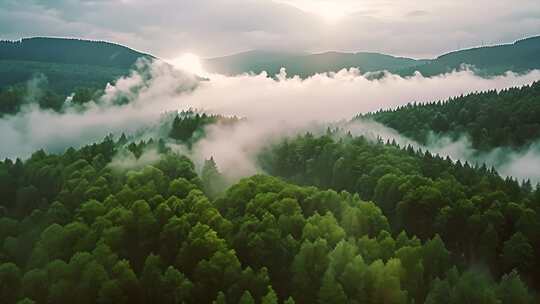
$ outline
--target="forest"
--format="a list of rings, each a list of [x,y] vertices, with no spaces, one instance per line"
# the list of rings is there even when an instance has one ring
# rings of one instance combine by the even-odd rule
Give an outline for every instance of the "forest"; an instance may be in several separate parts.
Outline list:
[[[518,40],[511,44],[505,44],[489,46],[485,46],[462,50],[454,51],[440,56],[424,65],[416,67],[403,69],[396,72],[402,75],[411,75],[418,71],[427,76],[432,76],[450,72],[450,71],[462,69],[464,65],[481,75],[489,76],[505,74],[509,70],[517,73],[521,73],[540,68],[540,62],[537,55],[540,50],[540,36],[536,36]]]
[[[137,59],[142,57],[153,58],[153,56],[135,51],[122,45],[101,41],[95,41],[79,39],[71,39],[40,37],[26,38],[16,41],[0,40],[0,60],[13,60],[75,64],[123,68],[129,69]]]
[[[55,154],[37,151],[28,159],[6,160],[0,163],[0,295],[5,303],[398,303],[534,303],[540,283],[538,259],[540,244],[540,189],[528,183],[501,177],[493,169],[450,160],[392,142],[374,141],[329,129],[326,134],[316,135],[309,133],[285,139],[260,152],[259,163],[268,175],[256,175],[230,184],[210,157],[199,172],[191,160],[168,147],[167,140],[189,141],[217,117],[187,112],[174,117],[168,137],[138,141],[129,136],[107,137],[101,142]],[[158,160],[149,164],[135,162],[129,167],[117,165],[119,156],[140,159],[151,150],[159,155]]]
[[[447,136],[455,140],[464,135],[470,138],[473,147],[484,152],[499,147],[525,148],[540,137],[540,123],[538,119],[540,115],[540,82],[535,82],[530,85],[497,91],[479,92],[453,98],[447,100],[428,103],[412,103],[393,109],[380,111],[357,116],[361,118],[372,119],[396,130],[401,134],[423,144],[427,144],[431,135],[439,136]]]
[[[66,106],[75,107],[82,107],[89,102],[96,100],[103,94],[103,90],[89,87],[77,87],[71,94],[67,95],[60,93],[50,88],[46,79],[38,76],[35,80],[25,85],[18,85],[0,88],[0,117],[7,115],[14,115],[20,112],[25,106],[30,107],[35,106],[44,110],[51,110],[57,112],[62,112]],[[66,100],[70,100],[67,105]]]
[[[117,44],[100,41],[94,41],[74,39],[36,37],[23,39],[16,41],[0,40],[0,90],[5,90],[13,86],[20,86],[37,77],[45,77],[48,82],[48,89],[59,95],[68,95],[78,88],[104,88],[108,82],[112,82],[122,76],[127,75],[136,62],[141,58],[150,59],[154,57]],[[1,105],[4,100],[0,100]]]
[[[42,149],[0,160],[0,304],[137,303],[291,304],[296,303],[445,304],[532,304],[540,302],[540,184],[506,175],[482,163],[444,157],[426,149],[433,138],[468,139],[476,151],[488,153],[498,148],[521,152],[534,146],[540,137],[540,81],[520,87],[477,92],[429,103],[413,103],[332,122],[318,112],[335,110],[333,96],[330,85],[340,82],[335,92],[357,86],[369,96],[387,96],[384,88],[395,88],[394,97],[418,87],[419,78],[429,83],[430,78],[377,74],[372,78],[352,72],[340,78],[330,74],[315,76],[308,87],[300,77],[276,79],[266,75],[218,76],[213,80],[182,72],[169,64],[149,74],[153,61],[129,72],[139,57],[152,57],[115,44],[68,39],[26,39],[19,42],[0,42],[0,120],[4,144],[25,148],[26,141],[36,140]],[[506,54],[529,54],[537,50],[538,36],[508,45],[459,51],[419,64],[440,74],[469,59],[480,60],[479,67],[498,72],[496,57]],[[359,61],[406,68],[417,61],[366,52],[344,57],[336,52],[305,59],[314,73],[328,64],[352,65]],[[395,139],[383,140],[376,125],[363,135],[349,131],[348,125],[365,122],[381,124],[422,145],[401,145]],[[253,161],[255,174],[240,174],[242,178],[231,177],[218,160],[227,152],[247,163]],[[508,55],[504,67],[515,64],[519,73],[535,67],[537,61]],[[197,148],[219,137],[235,150],[212,145],[208,156]],[[453,73],[447,80],[489,81],[472,73]],[[252,61],[271,59],[268,52],[246,52]],[[317,93],[326,104],[308,109],[301,101],[317,102]],[[258,113],[255,109],[270,97],[275,98],[271,106]],[[214,107],[215,111],[194,110],[191,105]],[[130,73],[119,86],[114,79]],[[240,82],[245,92],[227,84]],[[373,84],[382,94],[369,95]],[[381,86],[394,80],[404,86]],[[70,130],[48,130],[49,124]],[[459,90],[473,91],[474,86],[459,86]],[[119,93],[103,99],[108,89]],[[365,100],[353,91],[354,102]],[[275,91],[268,87],[289,88]],[[47,146],[49,140],[58,144]]]

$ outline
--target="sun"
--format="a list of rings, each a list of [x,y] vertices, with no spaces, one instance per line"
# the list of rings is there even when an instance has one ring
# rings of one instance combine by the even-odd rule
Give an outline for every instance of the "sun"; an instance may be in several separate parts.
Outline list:
[[[326,22],[331,24],[336,23],[349,13],[350,9],[348,6],[344,5],[338,1],[334,1],[320,0],[316,1],[310,0],[276,0],[279,2],[294,6],[295,7],[304,11],[312,13],[321,17]]]
[[[317,5],[313,5],[313,13],[317,14],[323,18],[327,23],[335,23],[341,20],[347,13],[345,9],[337,4],[332,2],[322,2]]]
[[[202,76],[206,74],[206,72],[203,67],[200,57],[192,53],[186,53],[172,59],[166,60],[167,62],[171,64],[178,69],[198,75],[198,76]]]

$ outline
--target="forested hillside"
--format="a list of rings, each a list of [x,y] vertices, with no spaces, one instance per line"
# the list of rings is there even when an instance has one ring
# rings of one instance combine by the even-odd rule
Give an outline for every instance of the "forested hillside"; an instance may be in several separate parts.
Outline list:
[[[138,58],[145,57],[152,58],[152,56],[138,52],[124,46],[102,41],[94,41],[75,39],[51,38],[38,37],[34,38],[25,38],[18,41],[0,41],[0,60],[34,61],[43,62],[72,64],[111,67],[129,69]]]
[[[219,124],[222,128],[240,121],[240,119],[236,117],[228,117],[220,115],[209,115],[205,113],[199,113],[192,110],[183,111],[176,115],[172,121],[170,130],[168,134],[170,138],[186,144],[189,148],[194,143],[205,137],[205,127],[214,124]]]
[[[26,86],[27,82],[35,79],[39,79],[43,76],[46,80],[47,86],[51,91],[65,96],[80,88],[86,88],[101,89],[105,87],[107,83],[113,82],[116,79],[129,73],[129,69],[114,67],[95,66],[85,65],[43,62],[10,60],[0,60],[0,91],[8,90],[11,87],[21,87]]]
[[[540,36],[536,36],[516,41],[515,43],[459,50],[442,55],[424,65],[406,69],[397,72],[402,75],[412,75],[415,71],[419,71],[425,76],[432,76],[461,69],[462,64],[474,66],[475,72],[481,75],[499,75],[509,71],[521,73],[540,68]]]
[[[540,0],[510,1],[195,0],[0,0],[0,304],[540,304],[540,32]],[[127,46],[101,40],[116,39]]]
[[[494,171],[446,160],[426,153],[349,135],[341,137],[331,132],[321,137],[306,134],[270,147],[261,154],[260,163],[268,173],[283,177],[290,182],[273,177],[260,175],[241,180],[224,192],[214,187],[224,180],[211,158],[198,174],[189,159],[170,150],[163,139],[132,143],[124,136],[117,140],[108,137],[100,143],[54,155],[39,151],[27,160],[6,160],[0,163],[0,191],[2,215],[0,222],[0,291],[3,303],[210,303],[440,303],[532,303],[534,295],[531,288],[538,288],[539,209],[540,192],[510,179],[503,180]],[[159,159],[145,164],[144,153],[157,153]]]
[[[60,93],[51,86],[49,80],[43,76],[38,76],[24,84],[16,85],[0,89],[0,116],[18,113],[24,106],[31,105],[37,105],[39,108],[61,112],[64,106],[83,106],[91,101],[98,101],[100,96],[103,94],[103,90],[92,87],[77,87],[69,94]],[[89,86],[85,79],[84,83]]]
[[[48,88],[56,94],[65,95],[69,94],[78,88],[85,88],[102,89],[108,82],[112,82],[122,75],[126,75],[139,58],[154,58],[150,55],[138,52],[126,47],[108,42],[73,39],[51,38],[28,38],[17,41],[0,41],[0,91],[5,91],[10,86],[24,86],[26,82],[36,77],[43,76],[47,79]]]
[[[383,54],[363,52],[355,53],[329,52],[317,54],[303,54],[257,51],[250,51],[229,56],[209,59],[204,62],[205,68],[209,71],[229,75],[234,75],[251,72],[259,74],[264,71],[273,76],[279,73],[281,68],[285,67],[289,75],[298,75],[302,77],[307,77],[317,73],[337,71],[354,67],[358,68],[363,72],[387,70],[399,70],[425,63],[424,61],[392,56]]]
[[[446,100],[424,104],[410,104],[391,110],[382,110],[362,116],[361,117],[373,119],[398,131],[403,135],[425,144],[427,143],[430,133],[440,136],[448,136],[455,140],[464,135],[468,136],[471,140],[474,148],[485,151],[498,147],[506,147],[521,148],[540,139],[540,81],[520,88],[513,88],[500,91],[491,91],[475,93]]]
[[[362,52],[356,53],[349,53],[331,52],[316,54],[303,54],[257,51],[252,51],[229,56],[207,59],[204,66],[210,71],[231,75],[251,72],[258,73],[266,71],[271,75],[278,74],[281,67],[285,67],[290,75],[298,75],[302,77],[307,77],[317,73],[336,72],[345,68],[358,68],[363,72],[369,72],[385,70],[404,76],[413,75],[417,70],[425,76],[434,76],[462,69],[463,65],[473,66],[476,73],[483,76],[498,75],[511,71],[521,73],[540,68],[540,37],[530,37],[511,44],[505,44],[486,47],[480,47],[463,50],[459,50],[442,55],[434,59],[422,59],[418,60],[375,53]]]
[[[6,159],[0,162],[0,303],[10,304],[49,303],[264,303],[358,303],[385,304],[440,303],[531,304],[539,302],[540,280],[540,186],[510,177],[503,179],[494,168],[444,158],[425,151],[329,128],[326,133],[305,133],[294,136],[247,137],[253,141],[233,152],[241,154],[243,149],[258,151],[255,158],[242,155],[241,162],[252,161],[260,174],[234,181],[221,172],[213,157],[198,159],[199,146],[211,131],[232,131],[230,145],[237,145],[242,123],[257,129],[256,121],[189,110],[163,113],[156,125],[146,125],[132,135],[108,136],[100,142],[51,154],[40,149],[26,159]],[[540,82],[525,87],[471,94],[428,104],[415,104],[358,116],[378,121],[424,144],[431,136],[470,137],[474,147],[484,152],[497,147],[524,148],[540,137]],[[67,114],[83,122],[97,118],[84,116],[91,100],[99,102],[103,87],[75,87],[69,97],[50,87],[50,74],[0,90],[0,115],[16,114],[28,102],[55,111],[53,118]],[[174,86],[174,93],[168,94],[166,88],[178,78],[165,78],[164,85],[150,91],[151,82],[119,89],[129,92],[107,102],[108,109],[142,111],[150,109],[131,102],[144,93],[148,102],[162,98],[181,106],[183,90]],[[89,57],[88,71],[71,62],[53,63],[33,60],[29,69],[47,67],[68,79],[101,66]],[[120,110],[109,116],[105,110],[102,117],[124,119]],[[25,121],[15,121],[17,130],[29,127]],[[225,154],[217,144],[210,152]],[[111,69],[124,69],[114,59]],[[11,61],[19,69],[24,67],[23,61]],[[143,82],[153,75],[139,74]],[[97,71],[92,77],[104,76]],[[88,81],[82,76],[75,81]]]
[[[312,185],[325,189],[357,193],[364,201],[374,201],[388,219],[390,229],[395,233],[405,231],[424,240],[440,235],[458,265],[480,265],[489,269],[492,275],[499,276],[515,268],[536,286],[540,283],[540,273],[533,269],[538,262],[540,243],[540,220],[539,216],[540,190],[537,186],[535,191],[527,181],[522,184],[511,178],[502,179],[493,169],[452,161],[427,152],[416,151],[411,147],[400,147],[393,143],[372,143],[364,138],[348,136],[337,139],[330,133],[325,136],[318,137],[308,134],[285,141],[266,150],[261,156],[262,167],[270,174],[282,177],[297,184]],[[515,254],[516,259],[511,262],[510,256]],[[519,243],[519,248],[511,248]]]

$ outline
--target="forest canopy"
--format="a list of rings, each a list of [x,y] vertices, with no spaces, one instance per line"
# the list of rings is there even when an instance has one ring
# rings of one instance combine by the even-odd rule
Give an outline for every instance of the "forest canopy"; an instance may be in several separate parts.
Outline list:
[[[260,153],[260,162],[267,172],[282,178],[260,175],[240,180],[226,189],[225,182],[214,161],[210,158],[199,172],[189,159],[171,150],[162,139],[132,142],[123,136],[116,140],[110,136],[101,142],[57,155],[38,151],[26,160],[5,160],[0,165],[1,218],[0,223],[0,294],[5,303],[148,303],[152,302],[177,303],[423,303],[462,303],[466,301],[489,303],[531,303],[539,283],[538,263],[540,190],[512,179],[503,179],[494,170],[450,161],[429,153],[361,137],[339,136],[331,132],[321,136],[307,134],[282,141]],[[157,151],[159,158],[150,164],[128,168],[115,166],[115,158],[122,153],[133,153],[133,158],[140,158],[147,151]]]
[[[520,88],[487,91],[424,104],[414,103],[333,123],[317,119],[339,105],[348,116],[362,89],[394,80],[396,105],[428,80],[433,88],[449,79],[461,91],[462,81],[481,79],[470,71],[454,73],[450,78],[431,79],[422,77],[364,76],[357,71],[320,75],[307,82],[299,77],[247,75],[215,82],[179,70],[164,62],[145,62],[126,78],[117,78],[144,54],[110,43],[60,39],[61,51],[44,39],[0,43],[0,76],[10,74],[9,85],[0,87],[0,120],[6,128],[6,145],[22,145],[36,139],[26,157],[0,160],[0,302],[8,304],[51,303],[246,303],[351,303],[392,304],[435,303],[532,304],[540,301],[540,184],[501,173],[481,162],[453,159],[425,149],[433,138],[468,139],[479,154],[503,148],[523,152],[540,140],[540,81]],[[458,57],[493,60],[477,55],[525,48],[529,51],[537,46],[535,38],[507,46],[455,52],[425,65]],[[377,58],[388,64],[409,66],[417,61],[369,53],[366,57]],[[342,103],[328,98],[334,92],[352,88]],[[214,113],[191,109],[189,105],[213,106]],[[314,94],[326,103],[309,108]],[[338,84],[334,90],[314,90],[328,83]],[[517,78],[509,76],[496,87],[505,87]],[[363,123],[368,124],[368,133],[353,129]],[[20,82],[34,70],[44,71]],[[51,127],[53,121],[67,117],[63,123]],[[119,82],[105,87],[113,75]],[[230,81],[235,85],[219,90],[221,85]],[[34,46],[43,49],[36,60]],[[230,160],[220,167],[223,156]],[[258,110],[242,112],[242,107]],[[290,100],[299,101],[289,108]]]
[[[420,103],[413,103],[390,110],[382,110],[364,115],[360,115],[359,117],[372,119],[396,130],[401,134],[426,145],[430,139],[430,135],[441,136],[447,136],[455,140],[465,135],[471,139],[473,147],[482,151],[487,151],[499,147],[523,148],[540,138],[540,82],[535,82],[530,85],[502,90],[499,92],[495,90],[470,94],[441,101],[424,104]]]

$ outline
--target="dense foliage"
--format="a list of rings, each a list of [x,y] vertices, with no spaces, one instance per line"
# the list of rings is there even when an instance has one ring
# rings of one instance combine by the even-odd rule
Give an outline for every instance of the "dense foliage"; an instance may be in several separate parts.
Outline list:
[[[315,184],[329,190],[294,185],[273,177],[260,175],[242,180],[220,195],[215,186],[223,182],[212,158],[208,160],[199,175],[188,159],[169,150],[162,140],[128,143],[124,135],[116,142],[110,136],[100,143],[54,156],[39,150],[26,160],[0,162],[0,192],[2,211],[0,223],[0,297],[4,303],[218,303],[441,303],[442,298],[448,303],[478,302],[487,303],[533,303],[526,283],[536,281],[538,237],[538,193],[489,172],[381,143],[371,143],[362,138],[334,139],[329,135],[318,138],[308,134],[275,147],[265,153],[267,168],[298,183]],[[160,158],[150,164],[139,162],[148,151],[157,151]],[[126,153],[134,160],[130,168],[117,165],[120,157],[127,158]],[[474,270],[471,265],[483,262],[493,272]]]
[[[206,126],[215,125],[220,128],[230,126],[240,121],[241,119],[235,116],[228,117],[221,115],[211,115],[204,113],[200,113],[193,110],[189,110],[185,111],[182,111],[175,115],[172,121],[170,130],[168,134],[168,137],[184,144],[191,148],[192,144],[198,141],[206,136]]]
[[[473,147],[480,150],[488,150],[497,147],[508,147],[520,148],[540,139],[540,81],[520,88],[505,89],[499,92],[491,91],[475,93],[450,99],[444,102],[436,102],[424,104],[409,104],[393,110],[383,110],[363,116],[377,121],[400,132],[401,134],[425,144],[428,142],[431,133],[448,136],[455,140],[464,135],[468,136],[471,140]]]
[[[180,141],[193,143],[205,136],[204,135],[204,128],[208,125],[216,123],[221,116],[208,115],[205,113],[197,113],[193,111],[184,111],[174,117],[169,135],[169,137]]]
[[[0,161],[0,303],[262,303],[353,303],[390,304],[435,303],[537,304],[540,285],[540,186],[499,176],[494,169],[458,162],[422,151],[330,130],[320,137],[309,133],[273,144],[262,151],[257,163],[268,175],[257,175],[229,184],[211,157],[197,169],[191,160],[171,149],[180,143],[189,151],[194,143],[206,136],[210,124],[223,129],[240,119],[190,111],[166,115],[158,126],[143,135],[159,133],[164,138],[138,141],[123,134],[116,140],[110,135],[101,142],[55,154],[37,151],[30,158]],[[539,138],[538,105],[540,82],[529,87],[468,95],[440,103],[413,105],[367,115],[425,144],[431,132],[455,138],[468,133],[477,149],[488,149],[504,145],[522,147]],[[39,81],[0,89],[0,115],[14,114],[29,103],[61,112],[67,98]],[[85,86],[68,98],[70,105],[82,106],[103,93]],[[56,55],[44,39],[8,44],[8,48],[24,48],[30,43],[44,47],[43,62],[55,61]],[[65,67],[82,58],[86,64],[100,64],[103,53],[87,54],[81,57],[65,57],[65,63],[49,67]],[[116,45],[98,44],[113,53],[126,51]],[[80,41],[61,41],[68,50]],[[29,59],[13,51],[14,59]],[[113,104],[129,103],[129,98],[120,99]],[[394,62],[395,57],[380,58]],[[121,60],[111,65],[122,66]]]
[[[58,112],[62,112],[66,106],[82,106],[91,101],[99,101],[99,97],[103,94],[102,90],[85,87],[77,87],[68,95],[58,93],[49,87],[49,82],[44,78],[40,77],[26,83],[26,85],[19,85],[2,88],[0,88],[0,117],[4,115],[13,115],[18,113],[26,106],[36,106],[42,109],[52,110]]]
[[[520,185],[516,180],[509,178],[503,179],[492,169],[454,162],[426,152],[416,151],[410,147],[402,148],[394,144],[372,143],[361,137],[355,138],[349,135],[337,140],[330,135],[318,137],[309,134],[284,142],[269,149],[260,158],[266,172],[283,177],[296,183],[346,191],[359,194],[361,199],[374,201],[388,219],[393,234],[403,230],[425,241],[439,234],[458,265],[483,265],[496,277],[515,269],[534,286],[540,286],[539,258],[540,250],[540,186],[534,190],[528,181]]]
[[[0,89],[15,85],[20,85],[39,75],[43,75],[49,82],[49,88],[56,93],[62,95],[70,94],[79,87],[92,88],[103,88],[108,82],[112,82],[121,76],[126,75],[139,58],[153,58],[152,56],[138,52],[123,46],[107,42],[72,39],[50,38],[29,38],[18,41],[0,41]]]
[[[0,60],[0,89],[6,89],[7,87],[24,84],[26,82],[42,75],[47,79],[49,88],[58,94],[66,95],[70,94],[79,87],[104,88],[107,83],[111,83],[120,77],[128,74],[129,69],[113,67],[94,66],[88,65],[28,61],[6,60]]]
[[[17,114],[25,105],[36,104],[41,108],[48,109],[53,109],[60,112],[66,98],[50,90],[44,90],[38,89],[37,94],[35,95],[29,93],[30,89],[25,86],[14,86],[9,88],[0,89],[0,116],[10,114]]]

